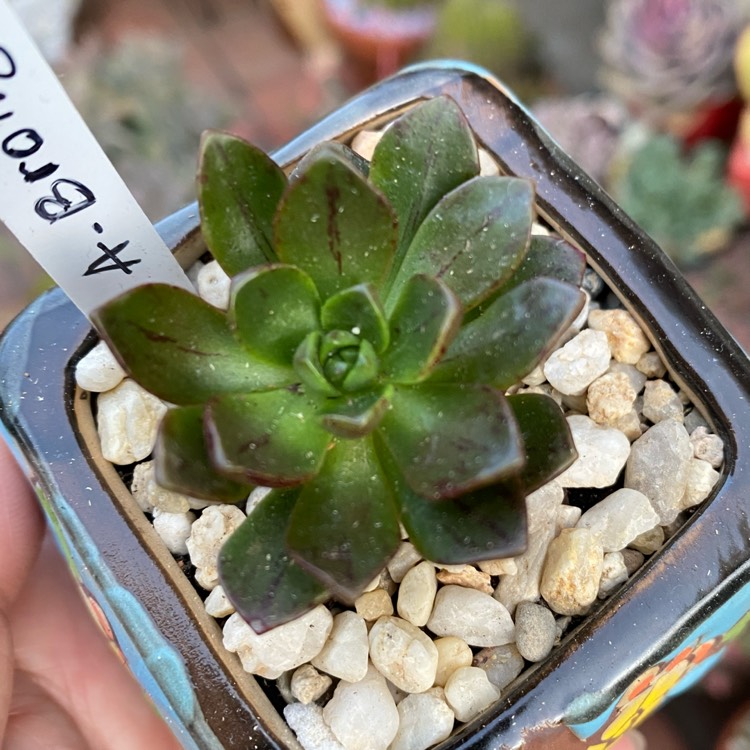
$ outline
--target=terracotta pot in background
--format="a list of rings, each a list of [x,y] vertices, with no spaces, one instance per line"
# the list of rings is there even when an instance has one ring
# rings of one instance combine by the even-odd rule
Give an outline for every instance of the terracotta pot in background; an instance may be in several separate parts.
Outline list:
[[[437,9],[428,0],[411,8],[399,9],[380,4],[373,0],[321,0],[322,8],[326,21],[347,55],[357,68],[362,81],[368,84],[393,74],[409,60],[429,38],[435,26]]]

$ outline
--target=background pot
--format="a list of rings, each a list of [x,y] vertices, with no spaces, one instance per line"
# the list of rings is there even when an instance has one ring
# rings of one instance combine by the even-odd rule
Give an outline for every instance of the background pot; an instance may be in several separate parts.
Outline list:
[[[351,60],[359,69],[362,80],[369,82],[391,75],[404,65],[429,38],[435,26],[437,10],[431,0],[426,0],[408,8],[397,8],[372,0],[320,0],[326,22]]]
[[[536,180],[540,213],[567,238],[587,252],[590,261],[640,321],[680,386],[692,397],[726,445],[724,478],[713,498],[625,586],[568,635],[560,647],[507,693],[507,697],[443,744],[477,747],[580,748],[583,742],[600,750],[676,691],[690,684],[712,665],[750,606],[750,551],[746,545],[750,507],[750,367],[746,356],[690,289],[667,258],[549,138],[505,89],[482,70],[433,64],[412,68],[363,94],[274,155],[280,164],[291,165],[316,142],[333,138],[347,142],[361,126],[373,127],[422,97],[448,93],[462,106],[481,143],[495,154],[504,172]],[[219,627],[203,613],[202,603],[135,504],[115,470],[99,456],[89,395],[75,389],[72,368],[96,340],[86,321],[58,290],[43,296],[19,316],[0,344],[4,373],[0,395],[1,417],[17,454],[25,465],[84,590],[97,602],[123,654],[188,749],[292,746],[296,742],[256,680],[242,672],[236,659],[221,649]],[[159,225],[161,233],[185,263],[202,253],[194,205]]]

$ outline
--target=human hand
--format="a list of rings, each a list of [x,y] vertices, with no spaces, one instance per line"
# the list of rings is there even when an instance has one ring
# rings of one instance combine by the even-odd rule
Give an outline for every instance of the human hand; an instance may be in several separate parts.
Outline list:
[[[645,738],[642,733],[636,730],[630,730],[614,744],[611,746],[610,750],[646,750],[647,747]]]
[[[30,750],[48,746],[57,750],[131,750],[135,748],[178,750],[179,745],[95,624],[65,564],[50,537],[33,493],[4,443],[0,440],[0,629],[0,746],[5,750]]]

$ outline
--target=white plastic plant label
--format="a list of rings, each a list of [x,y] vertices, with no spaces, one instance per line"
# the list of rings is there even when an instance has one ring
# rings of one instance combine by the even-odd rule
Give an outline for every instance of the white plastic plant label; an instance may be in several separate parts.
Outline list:
[[[0,0],[0,219],[86,315],[127,289],[150,282],[162,282],[193,290],[188,279],[111,164],[6,0]]]

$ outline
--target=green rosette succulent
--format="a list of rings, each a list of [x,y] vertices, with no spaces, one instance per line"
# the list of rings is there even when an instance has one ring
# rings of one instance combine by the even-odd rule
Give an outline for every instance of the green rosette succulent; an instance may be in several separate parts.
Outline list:
[[[227,313],[178,288],[150,284],[126,293],[96,313],[96,323],[138,383],[172,405],[161,425],[155,453],[157,479],[163,486],[218,502],[242,502],[256,484],[272,488],[223,547],[220,559],[221,583],[237,610],[258,633],[292,619],[331,595],[350,602],[366,588],[400,546],[403,527],[422,556],[443,563],[464,563],[518,554],[526,545],[525,496],[567,467],[576,456],[563,414],[553,400],[541,394],[506,395],[544,357],[582,308],[583,255],[560,239],[531,235],[535,195],[531,181],[503,176],[479,176],[477,145],[462,112],[449,97],[437,97],[412,108],[383,133],[370,164],[339,143],[321,143],[288,176],[264,153],[230,134],[209,131],[203,139],[198,182],[203,238],[214,257],[233,279]]]

